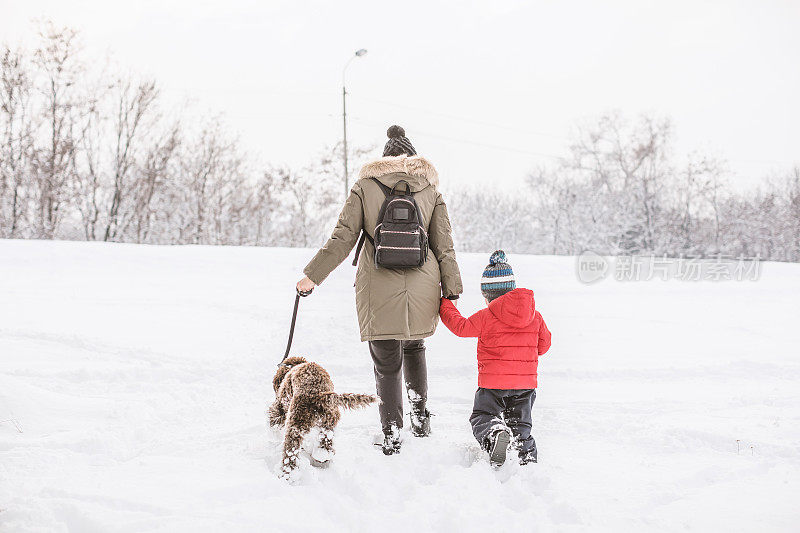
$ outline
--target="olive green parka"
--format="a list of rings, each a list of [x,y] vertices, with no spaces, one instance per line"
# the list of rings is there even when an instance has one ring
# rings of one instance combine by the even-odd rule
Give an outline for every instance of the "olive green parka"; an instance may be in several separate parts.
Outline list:
[[[373,244],[367,239],[360,254],[356,276],[356,305],[362,341],[393,339],[407,340],[424,338],[433,335],[437,324],[440,298],[459,295],[463,291],[461,278],[454,251],[451,226],[446,206],[438,189],[438,175],[434,167],[422,157],[401,155],[396,157],[383,157],[364,166],[347,199],[331,237],[305,268],[304,273],[318,286],[340,264],[346,259],[357,242],[362,228],[373,238],[378,215],[385,198],[380,186],[369,178],[375,178],[390,188],[402,180],[409,183],[428,232],[430,252],[423,267],[407,269],[389,269],[375,267]]]

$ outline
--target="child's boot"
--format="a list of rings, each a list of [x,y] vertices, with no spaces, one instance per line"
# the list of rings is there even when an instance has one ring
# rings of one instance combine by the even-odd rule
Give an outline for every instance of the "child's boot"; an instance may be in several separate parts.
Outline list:
[[[524,446],[519,453],[519,461],[520,465],[524,465],[530,463],[538,463],[538,455],[536,445],[534,440],[533,442],[533,437],[529,437],[531,442],[529,446]]]
[[[525,465],[529,463],[537,463],[537,454],[535,449],[527,452],[520,452],[519,457],[519,465]]]
[[[506,460],[507,451],[511,440],[511,434],[509,430],[505,429],[498,429],[488,438],[487,448],[490,455],[490,462],[491,466],[497,468],[504,464]]]

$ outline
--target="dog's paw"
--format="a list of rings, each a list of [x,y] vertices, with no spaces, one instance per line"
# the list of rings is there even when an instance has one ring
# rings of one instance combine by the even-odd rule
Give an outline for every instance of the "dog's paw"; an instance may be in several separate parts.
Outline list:
[[[280,468],[278,476],[281,479],[291,484],[295,484],[299,482],[301,474],[297,466],[296,462],[285,459],[283,463]]]
[[[281,468],[278,478],[290,484],[294,485],[299,483],[301,475],[298,469],[289,469]]]
[[[328,462],[332,459],[334,455],[334,451],[332,447],[326,448],[321,447],[317,447],[311,451],[310,455],[311,461],[314,466],[320,466],[313,463],[324,463]]]
[[[330,466],[331,462],[329,459],[323,460],[319,460],[312,456],[310,458],[310,464],[314,467],[322,469],[326,469]]]
[[[299,447],[285,452],[280,467],[280,472],[279,477],[290,481],[297,480],[298,460],[301,450]]]

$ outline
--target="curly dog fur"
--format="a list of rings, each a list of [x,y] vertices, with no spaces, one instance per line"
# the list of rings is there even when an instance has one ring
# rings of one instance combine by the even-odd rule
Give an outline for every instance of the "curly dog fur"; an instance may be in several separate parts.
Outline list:
[[[301,357],[289,357],[278,369],[273,380],[273,387],[277,397],[269,409],[269,422],[271,426],[285,426],[282,469],[284,475],[288,475],[297,465],[297,457],[304,437],[313,428],[321,429],[319,446],[330,454],[334,453],[332,437],[333,431],[340,418],[340,407],[351,409],[367,406],[378,399],[373,395],[349,393],[335,393],[333,383],[327,371],[322,367]]]

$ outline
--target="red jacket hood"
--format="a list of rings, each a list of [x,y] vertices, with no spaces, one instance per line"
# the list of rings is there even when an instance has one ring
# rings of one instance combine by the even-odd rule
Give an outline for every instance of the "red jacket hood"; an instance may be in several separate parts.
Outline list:
[[[533,321],[535,314],[535,304],[533,291],[523,288],[519,288],[511,291],[489,303],[488,307],[491,313],[500,321],[510,326],[517,328],[521,328],[528,325]]]

